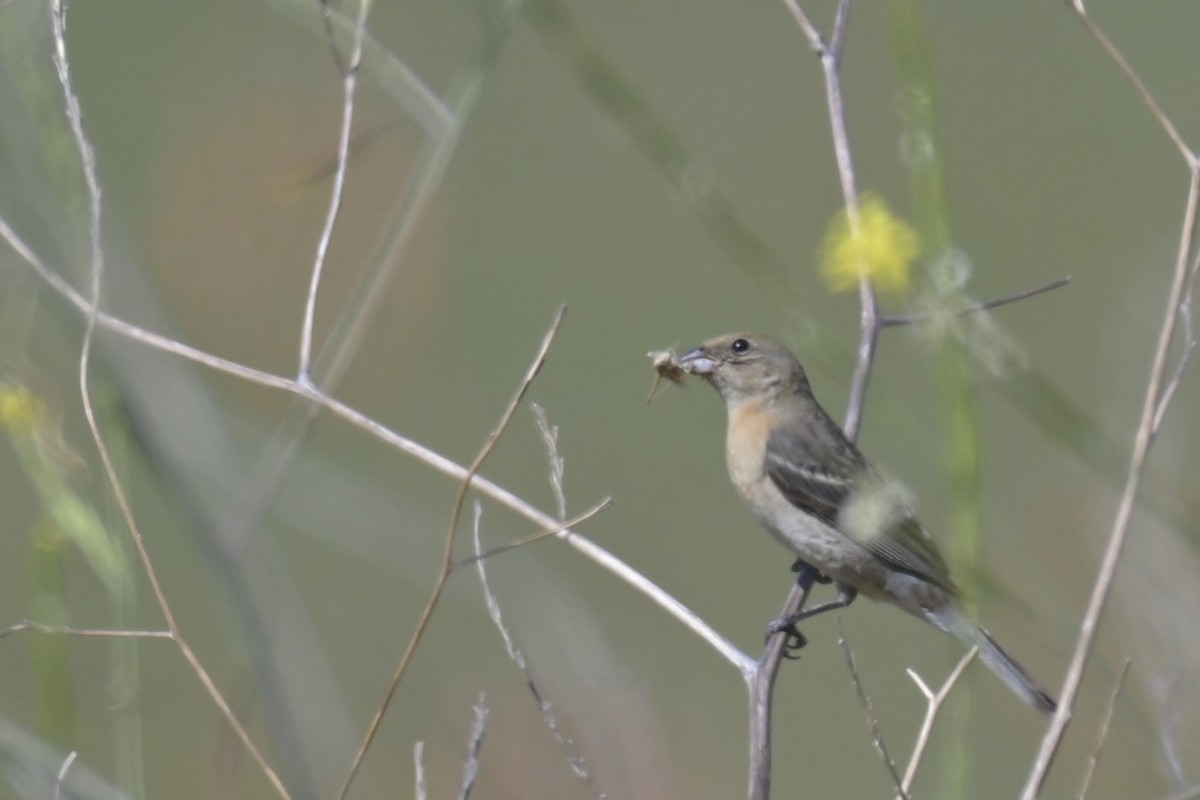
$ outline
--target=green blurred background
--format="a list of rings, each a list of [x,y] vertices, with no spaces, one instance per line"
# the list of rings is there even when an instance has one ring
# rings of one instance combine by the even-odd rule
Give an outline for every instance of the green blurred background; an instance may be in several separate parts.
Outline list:
[[[644,403],[653,377],[644,352],[746,327],[773,333],[797,348],[824,403],[840,416],[854,363],[858,296],[830,294],[815,265],[826,226],[842,205],[819,66],[782,3],[538,1],[515,5],[406,0],[372,8],[346,199],[316,320],[318,348],[343,314],[366,322],[336,396],[459,464],[469,462],[498,418],[560,302],[569,306],[564,327],[530,393],[560,429],[569,515],[611,495],[617,505],[581,528],[753,654],[789,590],[791,558],[757,528],[729,488],[722,459],[723,413],[715,393],[696,384]],[[1160,322],[1184,208],[1187,169],[1132,89],[1063,3],[892,3],[855,5],[843,66],[858,181],[910,220],[949,225],[952,258],[921,261],[910,297],[882,299],[894,311],[991,297],[1072,275],[1070,286],[960,325],[885,331],[867,402],[863,450],[920,496],[922,517],[956,561],[988,627],[1051,689],[1058,688],[1112,520]],[[333,796],[433,584],[456,484],[327,415],[318,420],[274,485],[263,478],[263,457],[290,399],[102,333],[93,374],[103,424],[180,626],[298,798]],[[339,76],[312,2],[161,3],[112,0],[70,7],[68,54],[103,186],[106,309],[214,354],[292,376],[305,291],[330,188],[341,102]],[[490,561],[493,584],[534,675],[605,792],[613,798],[738,797],[746,791],[746,697],[739,674],[653,604],[561,543],[547,540]],[[1196,371],[1186,376],[1157,444],[1127,551],[1073,723],[1044,796],[1072,797],[1124,658],[1134,659],[1090,798],[1155,798],[1200,780],[1200,591]],[[0,628],[30,617],[82,627],[163,627],[83,425],[76,374],[82,323],[6,247],[0,257],[4,384],[27,387],[47,406],[41,462],[14,425],[1,452]],[[173,645],[21,635],[0,639],[1,797],[46,796],[44,770],[77,749],[73,780],[91,771],[134,797],[272,796]],[[473,574],[456,574],[351,795],[410,797],[413,743],[424,740],[431,797],[455,792],[478,694],[492,708],[475,798],[586,797],[487,618]],[[47,9],[29,0],[0,4],[0,214],[54,267],[86,287],[85,201],[52,67]],[[784,669],[776,695],[775,796],[891,797],[890,779],[872,746],[829,616],[805,625],[811,646]],[[973,667],[938,727],[915,793],[922,797],[1009,798],[1023,784],[1044,723],[983,670]],[[905,762],[925,705],[904,668],[938,684],[962,653],[957,644],[895,611],[862,601],[840,616],[893,755]],[[1200,135],[1195,97],[1197,4],[1101,2],[1092,10],[1188,138]],[[525,405],[482,473],[544,509],[553,510],[543,446]],[[43,468],[58,493],[87,502],[112,538],[84,525],[120,568],[83,556],[36,478]],[[531,523],[484,501],[483,538],[494,545],[535,531]],[[418,86],[458,102],[460,128],[435,135]],[[402,202],[422,174],[433,190],[401,242]],[[932,167],[944,175],[945,203],[933,209],[917,186]],[[371,269],[386,276],[364,302],[355,289]],[[827,31],[832,3],[804,4]],[[928,85],[904,85],[922,61]]]

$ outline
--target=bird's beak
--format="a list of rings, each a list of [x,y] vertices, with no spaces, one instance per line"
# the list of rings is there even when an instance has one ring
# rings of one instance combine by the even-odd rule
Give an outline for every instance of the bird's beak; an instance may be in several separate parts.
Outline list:
[[[710,375],[718,365],[718,361],[710,356],[704,348],[700,347],[686,353],[678,359],[679,366],[689,373],[695,375]]]

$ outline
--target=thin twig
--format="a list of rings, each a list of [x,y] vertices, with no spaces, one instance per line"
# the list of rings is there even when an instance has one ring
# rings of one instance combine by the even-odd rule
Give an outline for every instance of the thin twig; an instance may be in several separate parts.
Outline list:
[[[857,241],[862,235],[862,226],[854,164],[846,117],[840,69],[848,25],[851,0],[839,0],[836,13],[831,44],[819,50],[825,82],[828,111],[838,171],[850,234]],[[882,328],[876,295],[864,268],[859,284],[860,294],[860,336],[857,359],[852,379],[845,421],[842,428],[851,440],[856,440],[861,427],[864,403],[879,337]]]
[[[322,388],[258,369],[215,355],[141,327],[101,311],[96,311],[96,320],[99,327],[144,345],[267,389],[283,392],[310,402],[387,445],[414,458],[435,470],[457,481],[468,480],[477,491],[547,530],[556,529],[559,520],[503,487],[480,475],[468,476],[466,467],[397,432],[330,395]],[[677,599],[627,563],[575,531],[567,530],[561,536],[567,544],[647,597],[706,642],[750,680],[756,670],[757,663]],[[93,306],[28,246],[0,216],[0,234],[52,290],[83,314],[91,314]]]
[[[117,638],[144,638],[173,639],[172,631],[103,629],[85,629],[48,625],[33,621],[25,620],[4,629],[0,629],[0,638],[4,638],[12,634],[30,631],[34,631],[46,634],[86,637]]]
[[[424,741],[417,741],[414,746],[415,794],[415,800],[426,800],[427,794],[424,759],[423,755],[424,747]]]
[[[889,753],[872,704],[858,673],[854,654],[849,645],[839,616],[837,621],[839,637],[838,641],[843,651],[852,681],[871,730],[873,743],[883,760],[892,778],[895,787],[902,800],[910,800],[908,793],[898,772],[895,763]]]
[[[303,382],[311,381],[311,365],[313,332],[318,295],[332,237],[343,204],[345,182],[348,166],[358,78],[362,57],[366,20],[371,0],[359,0],[359,8],[349,65],[343,71],[343,108],[337,152],[337,162],[326,218],[318,241],[302,323],[298,375],[298,379]],[[329,7],[325,6],[323,15],[332,47],[334,47]]]
[[[798,0],[782,0],[808,40],[812,51],[819,55],[825,52],[826,47],[822,36],[807,14],[799,4]]]
[[[480,525],[483,505],[476,501],[473,534],[477,571],[490,619],[499,631],[510,659],[516,665],[535,700],[538,710],[551,734],[566,753],[568,764],[578,777],[584,781],[596,798],[607,797],[594,783],[586,762],[574,741],[562,729],[550,703],[538,688],[523,654],[503,618],[499,603],[490,585],[481,546]]]
[[[1189,169],[1196,170],[1198,163],[1197,155],[1186,142],[1153,94],[1121,52],[1089,15],[1084,0],[1071,0],[1072,7],[1089,32],[1134,87],[1148,107],[1153,115],[1187,163]]]
[[[825,81],[826,97],[838,172],[850,235],[856,239],[861,236],[862,227],[852,150],[850,145],[840,73],[840,67],[847,32],[850,6],[849,0],[839,0],[834,23],[831,43],[827,44],[797,0],[783,0],[799,25],[814,52],[819,56]],[[856,439],[861,427],[864,402],[879,336],[883,326],[875,293],[864,271],[860,283],[860,338],[843,429],[850,439]]]
[[[458,800],[468,800],[470,794],[474,787],[478,775],[480,759],[489,710],[485,704],[485,695],[481,693],[478,701],[474,708],[474,720],[472,725],[461,787],[458,796]]]
[[[83,129],[81,109],[72,85],[65,41],[66,9],[60,0],[53,0],[51,12],[55,49],[53,58],[66,101],[66,110],[88,190],[90,264],[90,298],[85,301],[87,322],[83,338],[79,363],[79,382],[83,411],[106,476],[134,543],[156,600],[174,640],[181,653],[237,736],[278,794],[285,799],[291,797],[281,779],[262,754],[179,629],[134,516],[132,508],[99,427],[91,399],[89,371],[91,349],[98,322],[104,261],[101,233],[101,197],[93,149]]]
[[[363,60],[374,59],[381,87],[404,107],[423,129],[426,139],[405,176],[405,185],[389,218],[381,224],[387,234],[374,251],[348,297],[332,315],[319,349],[315,345],[307,380],[332,395],[344,377],[387,292],[386,287],[405,262],[403,254],[412,241],[437,192],[463,131],[479,97],[483,77],[500,52],[495,14],[514,12],[509,5],[500,10],[493,9],[482,49],[488,56],[474,58],[453,80],[444,98],[436,94],[393,55],[363,32]],[[246,488],[219,523],[232,550],[241,549],[272,502],[301,451],[320,409],[309,403],[294,401],[264,447],[245,484]],[[339,76],[345,69],[335,33],[345,30],[352,38],[356,21],[335,11],[329,2],[322,2],[322,21]],[[365,137],[381,130],[378,126],[369,134],[357,134],[351,138],[351,158]],[[395,95],[390,87],[394,82],[402,87]]]
[[[542,368],[567,308],[560,306],[532,362],[495,428],[490,434],[463,477],[452,507],[440,570],[436,582],[415,629],[389,683],[384,695],[355,754],[338,796],[339,800],[344,800],[367,752],[377,733],[388,708],[422,638],[443,593],[452,570],[455,540],[463,505],[480,467],[506,428],[532,382]]]
[[[554,528],[543,530],[490,549],[482,553],[478,553],[456,561],[451,566],[451,572],[474,563],[479,563],[498,555],[550,537],[561,536],[576,527],[609,508],[613,505],[612,498],[604,498],[590,509],[562,523]]]
[[[848,26],[850,6],[849,0],[840,0],[836,11],[830,43],[831,56],[834,60],[835,66],[840,68]],[[849,174],[853,178],[852,169]],[[847,156],[849,152],[847,147]]]
[[[882,329],[877,311],[877,300],[865,277],[860,284],[860,291],[862,307],[861,316],[861,333],[855,370],[852,379],[848,405],[844,425],[845,434],[852,440],[856,439],[861,429],[866,392],[878,343],[879,334]]]
[[[1197,197],[1200,192],[1200,171],[1193,174],[1189,193],[1184,230],[1175,272],[1146,390],[1141,418],[1137,430],[1126,481],[1077,640],[1076,645],[1060,695],[1059,707],[1051,721],[1022,795],[1022,800],[1034,800],[1038,795],[1068,724],[1101,616],[1105,608],[1127,536],[1145,461],[1154,437],[1153,423],[1159,403],[1167,361],[1187,272],[1186,250],[1195,221]]]
[[[89,278],[92,311],[88,323],[88,329],[84,337],[84,348],[88,347],[95,321],[94,317],[99,307],[104,267],[104,251],[102,245],[101,221],[102,195],[97,175],[96,162],[94,150],[83,128],[82,110],[72,84],[65,39],[67,9],[63,0],[52,0],[51,7],[52,28],[54,43],[53,60],[64,96],[66,115],[71,129],[76,151],[80,158],[82,171],[87,191],[88,207]],[[81,359],[84,367],[87,359]]]
[[[1099,729],[1096,742],[1086,764],[1078,796],[1079,800],[1085,800],[1091,782],[1107,739],[1117,700],[1122,690],[1131,665],[1131,658],[1126,658],[1121,671],[1111,693],[1107,707]]]
[[[973,303],[949,313],[953,316],[961,316],[992,309],[1033,297],[1067,285],[1072,279],[1068,276],[1059,278],[1034,288],[1024,290],[987,301]],[[884,316],[881,323],[882,327],[904,326],[930,322],[944,315],[939,312],[918,313]]]
[[[67,756],[57,772],[54,787],[53,800],[60,800],[62,786],[65,780],[67,773],[78,757],[78,751],[72,750]]]
[[[1200,163],[1149,90],[1121,53],[1089,16],[1083,0],[1074,0],[1073,8],[1088,30],[1140,94],[1154,116],[1187,162],[1190,172],[1188,195],[1165,312],[1154,354],[1125,483],[1105,550],[1081,625],[1080,631],[1060,696],[1059,707],[1049,725],[1021,796],[1023,800],[1033,800],[1038,796],[1065,732],[1084,673],[1099,622],[1105,608],[1127,536],[1146,458],[1163,415],[1164,382],[1171,345],[1187,296],[1184,291],[1191,286],[1191,249],[1196,227],[1198,202],[1200,198]]]
[[[935,721],[947,697],[978,653],[978,647],[972,647],[960,660],[938,691],[934,693],[914,670],[910,668],[906,671],[927,700],[927,707],[923,721],[901,784],[903,792],[910,792],[929,742]],[[898,800],[902,795],[897,795]]]
[[[1084,0],[1072,0],[1071,6],[1091,34],[1130,82],[1146,104],[1154,117],[1180,153],[1192,174],[1200,170],[1200,157],[1187,143],[1148,87],[1121,52],[1089,15]],[[1152,432],[1157,433],[1166,411],[1180,383],[1196,347],[1196,340],[1191,307],[1197,272],[1200,267],[1200,252],[1196,252],[1193,259],[1183,299],[1178,308],[1184,331],[1183,349],[1173,375],[1163,391],[1152,425]]]

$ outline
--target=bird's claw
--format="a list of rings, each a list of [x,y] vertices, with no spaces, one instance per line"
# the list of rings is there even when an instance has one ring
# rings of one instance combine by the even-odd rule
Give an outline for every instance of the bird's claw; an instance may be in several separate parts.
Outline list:
[[[768,641],[777,634],[782,633],[786,635],[784,646],[784,657],[791,660],[799,660],[799,651],[807,645],[807,639],[796,626],[796,622],[785,617],[781,617],[771,621],[768,625],[766,638]]]

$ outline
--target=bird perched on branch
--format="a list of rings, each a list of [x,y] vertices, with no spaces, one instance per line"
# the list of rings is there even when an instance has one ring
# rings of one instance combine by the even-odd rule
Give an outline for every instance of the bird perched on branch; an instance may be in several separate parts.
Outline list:
[[[800,619],[849,605],[859,593],[897,606],[980,651],[979,656],[1018,696],[1044,713],[1053,711],[1057,704],[997,642],[968,616],[946,565],[933,540],[912,512],[901,488],[879,475],[814,397],[804,369],[790,351],[772,338],[756,334],[732,334],[714,338],[677,359],[678,367],[711,383],[725,400],[728,417],[726,449],[728,472],[738,493],[763,526],[803,561],[837,583],[838,597],[781,622],[779,629],[791,630]]]

